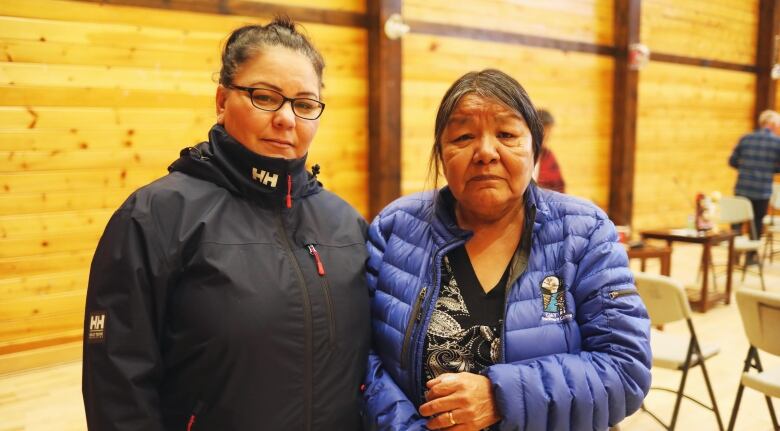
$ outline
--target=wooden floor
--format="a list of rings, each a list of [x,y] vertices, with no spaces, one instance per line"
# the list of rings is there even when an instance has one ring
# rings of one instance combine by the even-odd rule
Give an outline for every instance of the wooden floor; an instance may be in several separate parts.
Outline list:
[[[0,376],[0,431],[21,430],[86,430],[80,389],[81,367],[79,361],[4,376]],[[718,306],[704,314],[695,314],[694,323],[702,342],[720,344],[720,354],[708,360],[707,364],[725,424],[727,424],[732,407],[745,354],[748,346],[734,302],[729,306]],[[746,389],[737,423],[736,430],[771,431],[771,423],[764,399],[753,391]],[[676,245],[673,253],[672,276],[685,283],[695,284],[695,273],[700,252],[697,246]],[[712,413],[688,401],[683,401],[677,429],[702,431],[717,430],[717,424]],[[665,418],[670,417],[674,395],[652,390],[646,401],[646,406]],[[658,431],[663,429],[646,414],[638,412],[621,423],[621,431]],[[686,392],[705,401],[707,396],[700,369],[696,368],[690,372]],[[677,387],[681,373],[655,369],[653,373],[653,386]],[[769,290],[780,292],[780,259],[766,268],[766,281]],[[735,287],[759,289],[758,276],[748,274],[744,283],[740,285],[739,276],[735,276]],[[765,355],[761,358],[765,366],[780,366],[780,358]],[[668,325],[665,330],[674,333],[686,334],[687,330],[683,325]],[[652,262],[648,267],[648,272],[658,271]],[[775,400],[776,409],[780,410],[780,401]]]

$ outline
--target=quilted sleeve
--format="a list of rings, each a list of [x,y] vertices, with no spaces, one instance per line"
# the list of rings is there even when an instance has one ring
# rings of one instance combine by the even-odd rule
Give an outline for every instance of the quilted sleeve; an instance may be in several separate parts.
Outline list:
[[[500,364],[489,367],[484,373],[492,382],[497,404],[502,416],[499,429],[532,431],[553,430],[605,430],[639,408],[650,387],[651,353],[649,343],[649,319],[644,305],[636,292],[625,251],[619,243],[612,223],[602,218],[591,233],[585,253],[580,261],[573,289],[582,348],[579,354],[558,354],[541,357],[520,363]]]
[[[381,358],[372,350],[369,355],[367,370],[364,386],[365,416],[369,423],[367,429],[372,430],[425,430],[426,420],[420,416],[415,407],[383,367]],[[380,229],[380,217],[379,215],[369,227],[367,246],[369,254],[366,271],[367,280],[372,301],[376,301],[375,293],[379,271],[386,244],[386,239]]]

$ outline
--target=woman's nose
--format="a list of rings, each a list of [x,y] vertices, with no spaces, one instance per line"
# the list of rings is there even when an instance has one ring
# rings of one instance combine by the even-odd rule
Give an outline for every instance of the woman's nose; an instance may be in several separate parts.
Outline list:
[[[474,152],[473,160],[478,163],[482,163],[489,164],[499,159],[499,155],[497,150],[497,146],[499,143],[495,137],[487,135],[483,135],[477,142],[477,147]]]
[[[293,128],[295,125],[296,118],[292,108],[292,101],[286,101],[274,114],[273,123],[276,127],[283,128]]]

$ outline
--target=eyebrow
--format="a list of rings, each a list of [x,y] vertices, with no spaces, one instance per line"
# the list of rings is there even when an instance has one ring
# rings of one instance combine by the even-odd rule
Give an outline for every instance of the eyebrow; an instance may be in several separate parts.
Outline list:
[[[461,125],[466,123],[470,120],[470,116],[468,115],[453,115],[448,119],[447,124],[448,125],[454,124]]]
[[[264,88],[271,89],[279,92],[284,93],[282,89],[279,87],[264,81],[253,82],[250,86],[253,87],[260,85]],[[318,99],[318,95],[311,92],[306,91],[302,92],[296,93],[296,97],[306,96],[314,99]]]

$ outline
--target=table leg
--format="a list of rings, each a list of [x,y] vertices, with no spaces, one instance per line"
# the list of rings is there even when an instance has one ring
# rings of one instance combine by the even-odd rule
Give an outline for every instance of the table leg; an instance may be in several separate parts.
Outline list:
[[[729,239],[729,240],[727,267],[726,293],[725,303],[730,304],[731,293],[732,285],[732,276],[734,260],[734,236]]]
[[[670,259],[671,253],[665,255],[660,258],[661,266],[660,272],[661,274],[666,276],[670,276],[670,266],[671,264]]]
[[[702,287],[700,299],[700,308],[702,313],[706,313],[708,306],[707,298],[708,294],[708,282],[711,257],[710,251],[711,245],[709,242],[704,242],[703,247],[702,261],[703,271],[702,269],[703,274]]]

